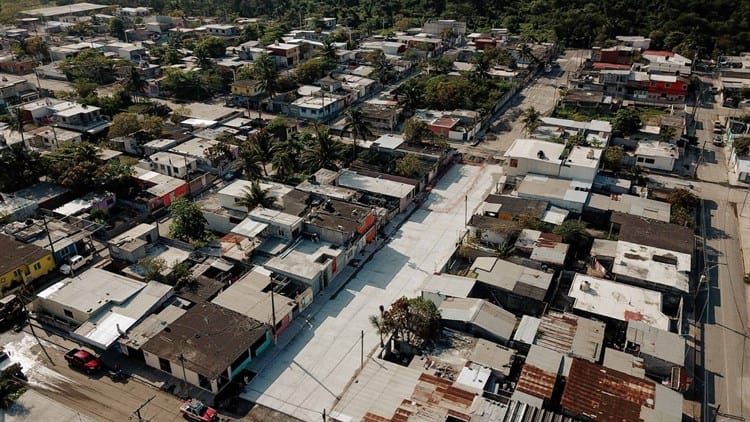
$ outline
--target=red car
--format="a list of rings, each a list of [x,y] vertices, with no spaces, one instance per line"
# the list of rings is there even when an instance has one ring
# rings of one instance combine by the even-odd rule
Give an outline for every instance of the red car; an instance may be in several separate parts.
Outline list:
[[[196,400],[187,400],[180,406],[180,412],[186,417],[191,420],[202,422],[212,422],[218,420],[217,411],[212,408],[207,406],[200,401]]]
[[[99,370],[102,366],[100,360],[92,354],[85,350],[79,349],[72,349],[63,356],[69,365],[90,374]]]

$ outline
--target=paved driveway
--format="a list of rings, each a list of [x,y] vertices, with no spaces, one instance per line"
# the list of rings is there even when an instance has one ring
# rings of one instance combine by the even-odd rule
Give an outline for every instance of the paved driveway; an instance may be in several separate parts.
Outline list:
[[[464,227],[465,199],[468,194],[468,207],[470,215],[492,187],[502,171],[499,167],[454,166],[431,193],[429,198],[392,237],[391,242],[381,249],[341,291],[329,300],[329,292],[316,298],[319,308],[313,317],[298,318],[290,329],[299,330],[296,336],[284,347],[279,346],[254,364],[252,369],[260,370],[259,375],[245,389],[244,398],[279,410],[305,420],[319,420],[324,410],[330,411],[360,366],[360,333],[364,330],[364,353],[368,356],[379,344],[379,337],[369,323],[368,316],[377,314],[379,305],[387,306],[400,296],[417,296],[426,277],[443,266],[454,250],[456,241]]]

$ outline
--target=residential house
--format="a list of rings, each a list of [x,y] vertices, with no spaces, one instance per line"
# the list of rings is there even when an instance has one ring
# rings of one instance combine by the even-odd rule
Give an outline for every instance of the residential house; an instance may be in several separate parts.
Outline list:
[[[222,199],[218,193],[211,193],[210,192],[202,195],[193,202],[200,208],[203,215],[206,220],[206,228],[214,232],[226,234],[235,229],[247,216],[247,209],[243,207],[237,207],[227,208],[222,205]],[[246,237],[242,240],[248,240]]]
[[[468,298],[475,286],[476,281],[472,278],[453,275],[445,273],[434,273],[429,275],[422,288],[421,295],[422,298],[430,300],[434,303],[438,303],[450,297],[464,298]]]
[[[248,189],[252,187],[253,181],[238,179],[228,185],[218,192],[220,200],[222,206],[229,209],[246,212],[249,211],[245,206],[238,204],[245,195]],[[283,184],[270,181],[259,182],[261,189],[267,190],[269,195],[279,201],[293,189]]]
[[[4,73],[9,73],[19,75],[27,74],[33,72],[35,65],[34,60],[27,58],[17,58],[12,55],[5,55],[0,57],[0,70]]]
[[[84,213],[97,209],[107,211],[114,207],[116,200],[115,194],[108,192],[92,192],[73,200],[53,210],[55,214],[63,216],[72,216]]]
[[[293,67],[300,63],[300,46],[296,44],[292,44],[275,42],[276,43],[266,46],[266,48],[271,56],[275,57],[278,64],[284,67]]]
[[[104,46],[104,51],[117,54],[119,57],[132,62],[139,62],[144,61],[144,57],[147,53],[145,48],[132,43],[122,42],[112,42]]]
[[[256,223],[255,224],[242,228],[243,223],[247,222],[247,219],[231,231],[237,234],[245,234],[243,230],[249,230],[253,233],[258,233],[254,236],[267,237],[274,237],[283,239],[287,241],[291,241],[295,239],[302,233],[303,229],[304,219],[296,215],[287,213],[279,210],[257,207],[248,213],[248,219]]]
[[[13,106],[29,102],[39,98],[39,95],[36,88],[29,82],[23,78],[8,75],[0,78],[0,110],[6,112]]]
[[[594,420],[615,420],[670,421],[680,422],[683,418],[683,399],[682,395],[654,381],[634,376],[581,359],[574,358],[569,368],[560,404],[564,412],[577,418],[584,418]]]
[[[198,170],[198,158],[165,151],[163,152],[158,152],[149,156],[148,161],[141,160],[137,166],[155,171],[161,174],[187,180],[189,180],[189,174]]]
[[[52,126],[41,126],[41,127],[33,129],[27,132],[28,134],[26,139],[30,147],[49,151],[57,149],[61,143],[75,142],[79,142],[83,139],[81,133]]]
[[[642,36],[616,36],[616,39],[619,44],[635,48],[641,50],[648,50],[651,42],[651,38],[646,38]]]
[[[40,182],[15,192],[14,196],[27,199],[35,202],[39,208],[46,209],[53,209],[62,205],[72,199],[72,195],[68,188],[47,182]]]
[[[465,298],[458,298],[450,297],[437,304],[443,325],[449,328],[470,333],[478,337],[503,344],[510,340],[517,321],[513,314],[483,299]]]
[[[490,194],[485,199],[480,210],[483,216],[498,218],[502,220],[516,220],[525,216],[538,219],[543,219],[549,204],[545,201],[520,199],[516,197]]]
[[[531,345],[522,368],[516,387],[510,399],[536,407],[544,407],[552,402],[554,392],[559,380],[568,375],[570,358],[554,350],[536,345]]]
[[[666,142],[640,141],[634,153],[636,165],[641,166],[645,168],[670,172],[674,170],[675,162],[680,158],[680,152],[676,145]]]
[[[306,180],[294,187],[298,190],[312,194],[319,197],[337,199],[349,202],[354,202],[358,200],[361,194],[355,190],[334,185],[338,176],[337,172],[322,168],[312,175]]]
[[[8,236],[0,234],[0,248],[3,252],[4,257],[0,262],[0,291],[5,292],[19,285],[31,283],[34,280],[49,273],[55,269],[55,262],[51,252],[43,248],[33,244],[24,244]]]
[[[159,237],[158,229],[156,224],[150,224],[142,223],[108,241],[108,245],[109,253],[111,258],[128,262],[135,263],[146,257],[146,247],[158,241]]]
[[[472,215],[467,225],[469,235],[481,243],[487,245],[494,247],[501,247],[507,244],[505,243],[520,231],[520,226],[517,222],[510,220],[504,220],[492,217],[481,215]]]
[[[188,194],[188,185],[184,180],[162,174],[135,166],[137,167],[133,167],[134,177],[142,189],[136,201],[142,204],[146,211],[151,212],[170,206],[173,200],[184,196]]]
[[[472,141],[481,128],[481,120],[478,112],[470,110],[455,110],[443,112],[435,110],[417,110],[415,113],[415,118],[425,121],[430,131],[449,140],[462,141]]]
[[[320,205],[307,208],[303,211],[304,223],[304,232],[316,235],[321,240],[345,247],[354,246],[357,254],[366,244],[373,241],[376,234],[374,209],[359,205],[333,199],[325,199]]]
[[[542,139],[552,140],[554,138],[561,138],[565,139],[569,136],[574,135],[582,135],[586,141],[592,144],[598,144],[602,147],[606,146],[611,138],[612,132],[611,123],[601,120],[594,120],[581,122],[573,120],[550,117],[541,117],[542,125],[534,133],[534,137],[544,136]]]
[[[689,255],[694,253],[696,246],[695,235],[692,229],[679,225],[655,221],[649,221],[634,215],[626,214],[618,212],[614,212],[611,217],[611,221],[613,232],[617,234],[618,240],[635,244],[648,246]]]
[[[367,176],[351,170],[341,170],[336,180],[336,185],[351,189],[385,199],[379,206],[385,205],[386,202],[390,200],[396,204],[396,209],[400,212],[405,210],[415,197],[418,191],[417,186],[406,183],[389,180],[384,178]]]
[[[643,359],[645,370],[650,375],[663,378],[672,378],[674,368],[681,368],[685,365],[686,353],[686,342],[685,338],[677,334],[656,328],[637,320],[627,322],[625,351],[633,354]]]
[[[213,174],[223,174],[226,169],[225,166],[232,160],[237,158],[239,153],[239,147],[235,145],[222,144],[228,147],[228,156],[223,156],[217,157],[214,152],[221,142],[219,141],[197,137],[172,147],[169,151],[184,156],[196,158],[198,167]]]
[[[250,79],[248,80],[243,80],[235,81],[231,86],[231,92],[234,97],[233,100],[236,104],[241,104],[246,105],[249,98],[254,96],[258,94],[258,81]]]
[[[41,319],[70,331],[72,337],[100,350],[106,350],[115,343],[129,329],[164,304],[173,294],[172,287],[155,281],[144,283],[97,268],[92,268],[75,276],[60,281],[39,293],[33,307]]]
[[[314,296],[322,291],[344,267],[348,262],[343,251],[335,245],[325,242],[301,238],[281,254],[272,258],[264,264],[265,268],[276,273],[298,281],[311,288]]]
[[[224,37],[230,37],[235,36],[239,33],[239,29],[236,25],[228,24],[210,24],[205,26],[205,34],[210,35]]]
[[[209,302],[204,302],[195,305],[174,321],[158,335],[151,338],[142,347],[146,365],[172,375],[177,379],[186,379],[188,383],[213,394],[218,394],[253,360],[272,345],[271,335],[267,325],[244,315]]]
[[[599,318],[624,326],[628,321],[637,320],[668,332],[673,322],[671,317],[662,312],[662,293],[613,281],[581,274],[576,274],[571,285],[568,295],[574,299],[573,311],[588,316]]]
[[[503,166],[507,175],[513,177],[526,175],[531,173],[557,177],[563,179],[571,179],[589,182],[593,182],[598,169],[602,153],[602,149],[590,147],[574,146],[532,139],[517,139],[504,154],[505,161]]]
[[[422,33],[430,34],[435,36],[442,37],[447,31],[457,36],[465,35],[467,26],[466,22],[444,19],[440,20],[436,20],[425,22],[422,28]]]
[[[25,220],[35,214],[37,209],[37,203],[31,200],[11,194],[0,193],[0,220],[1,218],[4,224],[16,221]]]
[[[573,180],[569,180],[529,173],[523,179],[516,187],[517,198],[545,201],[552,205],[580,214],[588,200],[589,193],[592,185],[592,181]]]
[[[565,356],[582,358],[594,362],[598,362],[604,349],[606,323],[600,321],[586,318],[566,312],[564,313],[550,311],[538,319],[525,314],[514,335],[514,344],[520,347],[519,343],[539,346],[559,353]]]
[[[304,119],[323,120],[336,116],[347,104],[346,97],[333,94],[326,94],[320,92],[312,96],[303,96],[297,99],[290,104],[290,112],[293,116]]]
[[[584,212],[593,220],[603,223],[609,222],[613,212],[619,212],[663,222],[669,223],[671,215],[671,205],[666,202],[650,199],[635,195],[616,193],[605,195],[595,193],[591,193]]]
[[[492,297],[494,301],[504,308],[517,314],[540,315],[544,312],[546,305],[545,299],[552,284],[553,274],[523,266],[494,257],[477,257],[471,268],[471,277],[476,279],[476,286],[472,293],[472,297]]]
[[[633,63],[635,48],[624,45],[617,45],[609,48],[593,47],[591,54],[591,62],[598,62],[625,65],[630,65]]]
[[[92,234],[101,226],[81,219],[76,219],[74,224],[70,224],[64,221],[44,216],[44,220],[38,220],[30,219],[6,224],[3,230],[6,234],[13,236],[16,240],[46,249],[53,253],[54,262],[58,264],[65,263],[68,258],[77,255],[88,256],[94,249],[91,238]]]
[[[545,233],[537,230],[527,229],[522,229],[514,245],[515,249],[532,260],[554,268],[562,268],[565,264],[569,249],[569,244],[562,242],[562,237],[552,233]]]
[[[110,122],[102,115],[99,107],[84,105],[68,101],[57,100],[46,98],[46,99],[24,104],[22,107],[24,119],[28,121],[30,120],[36,123],[45,124],[49,122],[54,122],[57,126],[79,132],[85,135],[97,135],[103,132],[110,126]]]
[[[142,346],[152,338],[157,336],[166,328],[186,312],[186,310],[174,304],[169,304],[162,309],[157,313],[153,313],[149,315],[139,323],[131,327],[126,336],[119,338],[119,348],[121,353],[130,358],[145,362]]]
[[[272,327],[272,335],[280,336],[296,316],[310,304],[313,298],[312,289],[295,283],[284,277],[276,277],[269,271],[261,267],[256,267],[214,298],[212,303],[234,311],[256,320],[261,321]]]

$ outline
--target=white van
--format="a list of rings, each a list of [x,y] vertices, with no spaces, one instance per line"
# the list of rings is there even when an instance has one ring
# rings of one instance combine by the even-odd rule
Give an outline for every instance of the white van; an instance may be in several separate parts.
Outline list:
[[[65,275],[69,275],[76,271],[87,263],[91,261],[91,255],[85,258],[80,255],[75,255],[69,259],[69,263],[65,264],[60,267],[60,271]]]

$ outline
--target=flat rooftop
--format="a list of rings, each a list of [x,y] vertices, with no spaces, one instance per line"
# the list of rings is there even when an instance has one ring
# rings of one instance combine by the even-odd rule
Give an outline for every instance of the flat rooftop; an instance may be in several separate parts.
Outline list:
[[[626,322],[631,321],[641,321],[652,326],[669,332],[670,318],[662,312],[662,294],[658,292],[603,279],[580,274],[576,274],[573,281],[568,295],[575,300],[573,308],[584,312]]]
[[[110,304],[122,304],[146,286],[146,284],[99,268],[91,268],[73,277],[67,278],[54,284],[36,295],[40,298],[54,302],[68,308],[77,310],[90,315]]]
[[[340,172],[338,180],[338,185],[360,191],[364,191],[391,197],[399,198],[403,198],[411,195],[416,186],[410,184],[398,182],[381,178],[366,176],[350,170],[344,170]]]
[[[674,364],[680,366],[685,365],[686,349],[686,342],[684,338],[678,334],[663,330],[649,325],[641,321],[629,321],[626,333],[626,340],[631,343],[638,345],[640,354],[652,356]]]
[[[327,262],[341,254],[342,250],[338,249],[334,249],[333,245],[322,241],[314,241],[305,239],[295,245],[294,248],[286,251],[282,254],[271,259],[264,266],[271,271],[275,271],[296,279],[307,282],[311,282],[316,280],[326,266]]]
[[[137,350],[150,339],[160,333],[164,328],[184,314],[186,310],[177,306],[169,305],[159,312],[148,316],[141,322],[131,329],[128,333],[127,337],[121,343]]]
[[[633,215],[616,212],[612,214],[611,221],[619,226],[618,240],[643,245],[652,246],[657,248],[689,254],[693,254],[695,247],[695,236],[693,230],[687,227],[674,224],[658,222],[648,221]]]
[[[219,191],[219,195],[225,195],[237,198],[241,198],[245,196],[246,190],[252,188],[253,181],[250,181],[242,179],[238,179]],[[268,181],[259,182],[260,187],[265,190],[268,190],[269,195],[279,200],[291,191],[293,188],[284,184]]]
[[[452,297],[467,298],[476,283],[475,279],[467,277],[463,277],[449,274],[432,274],[425,281],[422,288],[422,292],[429,292],[436,293],[443,296]]]
[[[606,195],[591,193],[589,199],[587,206],[594,209],[606,211],[607,210],[621,212],[640,217],[648,218],[668,223],[671,215],[671,205],[666,202],[658,201],[634,195],[629,195],[625,194],[619,195]]]
[[[63,6],[55,6],[43,8],[25,10],[20,12],[21,14],[29,16],[45,17],[46,18],[69,15],[70,14],[96,11],[106,9],[112,6],[107,5],[101,5],[83,2],[84,3],[75,3]]]
[[[653,283],[683,292],[689,292],[689,274],[691,270],[691,255],[618,240],[612,272],[616,274]]]
[[[592,185],[590,182],[562,179],[534,174],[527,174],[517,188],[518,195],[522,197],[526,195],[536,198],[541,198],[555,200],[561,200],[582,205],[586,203]]]
[[[667,142],[651,141],[641,140],[643,141],[639,141],[635,151],[635,155],[640,156],[648,156],[664,158],[670,158],[677,159],[680,155],[676,145]]]

